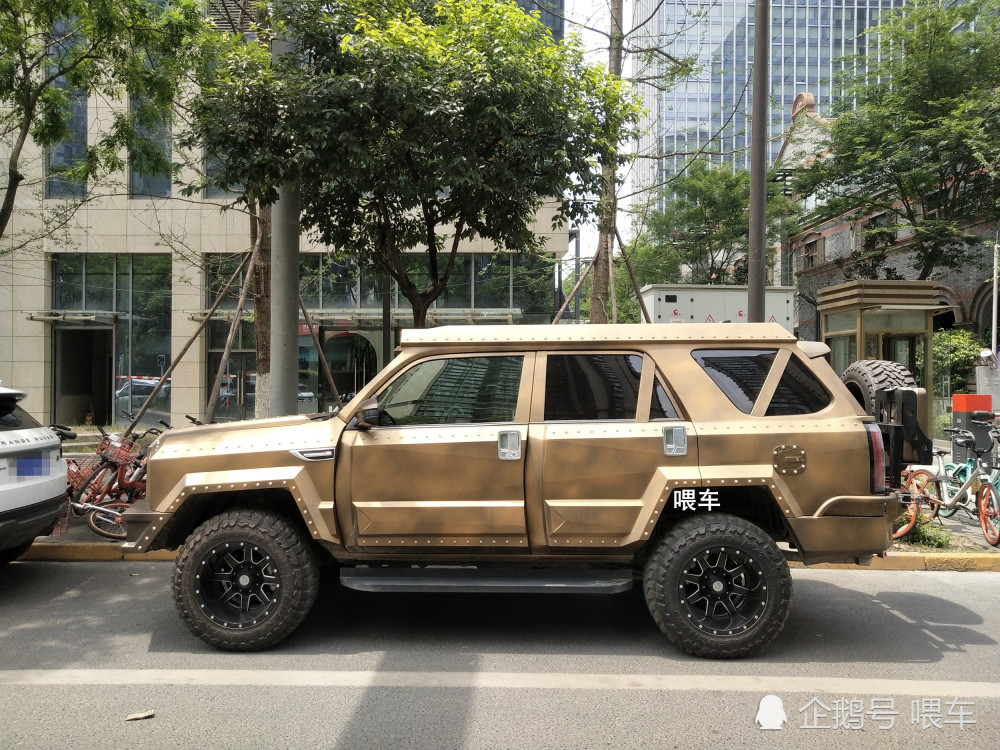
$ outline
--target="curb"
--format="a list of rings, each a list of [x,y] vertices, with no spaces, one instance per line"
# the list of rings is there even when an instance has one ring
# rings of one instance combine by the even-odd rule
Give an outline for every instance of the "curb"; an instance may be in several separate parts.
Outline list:
[[[19,559],[27,561],[48,561],[59,562],[70,561],[91,562],[114,561],[170,561],[176,557],[176,550],[161,550],[145,553],[123,553],[119,544],[113,543],[96,543],[78,542],[48,543],[36,543]]]
[[[921,571],[955,571],[1000,572],[1000,554],[986,553],[953,554],[945,553],[895,552],[884,558],[873,558],[870,565],[824,563],[808,566],[812,569]],[[37,542],[19,559],[37,561],[172,561],[178,552],[171,550],[160,550],[144,553],[123,553],[119,545],[112,543],[62,542],[64,543]],[[790,562],[792,568],[806,568],[802,563]]]
[[[877,570],[906,571],[975,571],[1000,572],[1000,554],[990,553],[969,553],[965,554],[943,553],[891,552],[884,558],[873,558],[870,565],[824,563],[808,566],[812,569]],[[804,564],[792,562],[790,567],[805,568]]]

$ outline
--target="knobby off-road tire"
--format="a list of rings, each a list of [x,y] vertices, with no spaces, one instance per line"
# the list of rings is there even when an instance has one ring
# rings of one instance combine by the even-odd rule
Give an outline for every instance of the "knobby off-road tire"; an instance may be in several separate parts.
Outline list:
[[[257,510],[244,509],[228,511],[206,521],[193,532],[182,547],[176,559],[173,580],[174,600],[181,617],[192,632],[207,643],[224,650],[249,651],[267,648],[287,637],[303,620],[314,604],[319,587],[319,563],[309,540],[289,519]]]
[[[916,382],[912,374],[902,365],[893,361],[875,360],[859,360],[848,366],[840,379],[868,414],[875,416],[875,395],[878,390],[899,387],[916,387]]]
[[[772,642],[782,629],[790,609],[792,582],[787,563],[772,539],[760,528],[740,518],[726,514],[712,513],[689,518],[681,522],[667,533],[645,565],[643,582],[646,601],[656,623],[668,638],[681,650],[698,657],[737,658],[752,654]]]

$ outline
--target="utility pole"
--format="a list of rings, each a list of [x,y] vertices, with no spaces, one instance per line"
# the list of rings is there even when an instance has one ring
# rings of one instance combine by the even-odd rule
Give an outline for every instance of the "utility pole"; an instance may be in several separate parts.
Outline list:
[[[269,417],[295,414],[298,409],[298,358],[299,230],[300,211],[297,185],[292,180],[278,188],[278,199],[272,209],[271,308],[271,368]],[[293,52],[294,45],[283,37],[276,37],[272,47],[272,59],[276,62],[281,56]]]
[[[755,11],[753,81],[752,88],[753,96],[751,130],[751,149],[749,225],[748,284],[748,322],[764,322],[766,216],[766,162],[768,119],[767,115],[769,96],[770,13],[769,0],[756,0]]]

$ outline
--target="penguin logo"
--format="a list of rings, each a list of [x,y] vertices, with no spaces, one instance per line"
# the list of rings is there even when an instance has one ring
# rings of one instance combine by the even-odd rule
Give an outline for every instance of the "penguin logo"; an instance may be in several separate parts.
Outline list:
[[[774,695],[766,695],[760,701],[758,711],[755,720],[756,725],[761,729],[766,730],[781,730],[787,721],[782,702],[778,696]]]

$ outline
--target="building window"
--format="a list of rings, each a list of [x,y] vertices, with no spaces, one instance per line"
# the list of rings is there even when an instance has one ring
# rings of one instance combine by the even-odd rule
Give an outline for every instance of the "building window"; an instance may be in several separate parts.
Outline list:
[[[129,103],[134,115],[139,115],[143,121],[136,125],[136,131],[140,140],[136,148],[130,155],[130,178],[129,182],[130,198],[166,198],[171,196],[171,176],[169,172],[155,166],[156,162],[164,158],[168,164],[171,158],[171,142],[168,123],[161,115],[151,115],[147,110],[146,103],[138,97],[133,97]]]
[[[62,93],[66,100],[66,122],[68,137],[47,149],[45,157],[45,199],[81,199],[86,197],[86,182],[70,175],[70,171],[84,164],[86,156],[88,120],[88,103],[86,91],[70,90],[64,76],[59,76],[53,86]],[[73,30],[71,21],[60,19],[53,26],[49,42],[49,55],[53,62],[52,73],[58,70],[62,56],[70,53],[81,39]]]
[[[223,163],[222,157],[212,154],[206,154],[204,160],[204,167],[206,179],[205,192],[205,199],[226,200],[234,200],[242,191],[242,185],[237,185],[230,189],[226,189],[218,186],[216,180],[220,172]]]
[[[822,238],[817,234],[807,238],[799,247],[799,256],[798,271],[806,271],[815,267],[823,263],[822,252]]]

